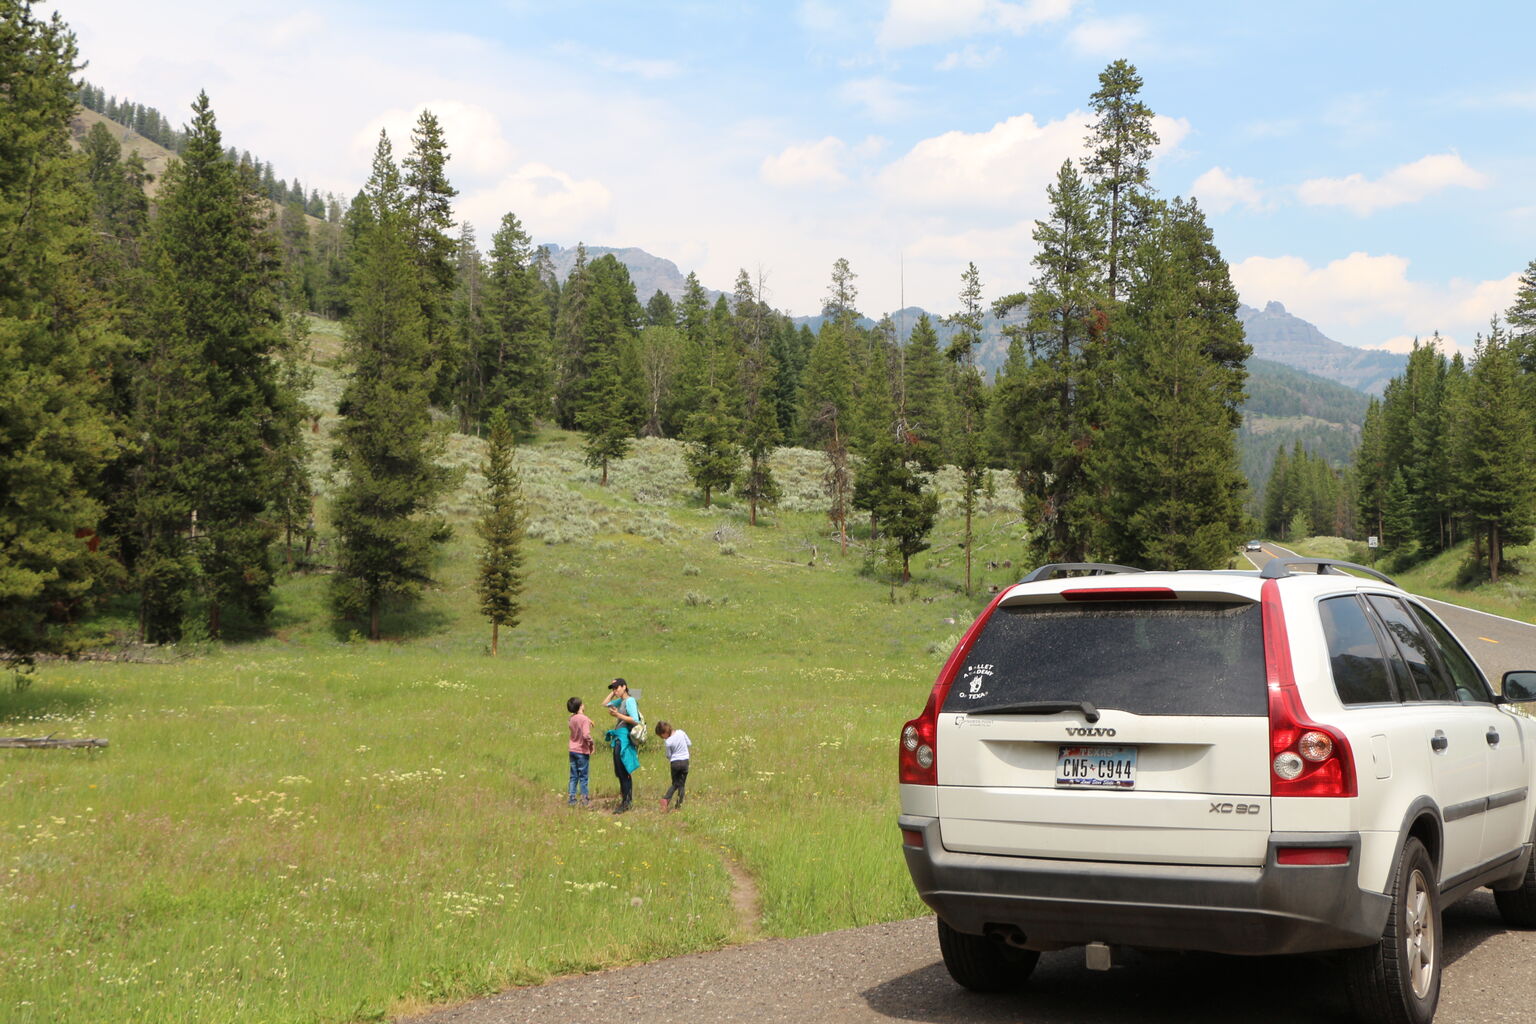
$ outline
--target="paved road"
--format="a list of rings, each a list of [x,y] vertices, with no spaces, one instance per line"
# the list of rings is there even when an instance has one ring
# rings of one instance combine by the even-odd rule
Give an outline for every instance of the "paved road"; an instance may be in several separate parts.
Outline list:
[[[1144,958],[1106,972],[1087,971],[1080,950],[1044,955],[1027,988],[1016,994],[983,996],[965,991],[951,982],[939,958],[932,917],[791,940],[778,940],[554,981],[410,1019],[410,1024],[557,1024],[622,1020],[628,1024],[870,1024],[899,1021],[927,1024],[1124,1024],[1232,1024],[1343,1024],[1352,1018],[1332,965],[1320,958],[1234,958],[1199,955]],[[1447,960],[1437,1024],[1530,1021],[1536,1000],[1536,932],[1506,932],[1486,891],[1465,900],[1445,912]]]
[[[610,1020],[636,1024],[874,1024],[896,1020],[924,1024],[1120,1024],[1230,1024],[1341,1024],[1351,1019],[1332,964],[1315,957],[1251,959],[1196,955],[1135,958],[1106,973],[1086,970],[1081,949],[1044,955],[1026,990],[1018,994],[982,996],[957,987],[940,962],[932,917],[791,940],[771,940],[725,950],[564,979],[411,1018],[409,1024],[554,1024]],[[1445,912],[1446,967],[1437,1024],[1531,1021],[1536,1004],[1536,932],[1511,932],[1502,925],[1490,894],[1483,890]],[[1437,610],[1495,682],[1509,668],[1536,667],[1536,627],[1437,602]],[[1267,544],[1271,556],[1291,553]]]

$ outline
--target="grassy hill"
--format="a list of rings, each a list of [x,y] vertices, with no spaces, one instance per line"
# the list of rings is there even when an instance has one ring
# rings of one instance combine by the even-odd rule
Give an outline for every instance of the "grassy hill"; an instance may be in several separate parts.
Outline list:
[[[175,154],[127,127],[97,112],[78,106],[70,126],[73,137],[77,146],[95,123],[103,123],[121,145],[125,158],[131,151],[139,154],[152,178],[144,189],[152,200],[158,193],[163,175],[170,162],[177,159]]]

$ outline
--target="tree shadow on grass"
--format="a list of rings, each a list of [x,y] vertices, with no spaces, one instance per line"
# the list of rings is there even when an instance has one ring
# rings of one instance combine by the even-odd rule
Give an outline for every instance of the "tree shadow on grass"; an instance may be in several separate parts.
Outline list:
[[[42,684],[34,684],[23,690],[16,690],[10,673],[0,674],[0,733],[19,736],[18,727],[25,725],[24,731],[30,736],[46,736],[55,731],[57,722],[74,719],[93,707],[100,707],[104,699],[100,692]]]
[[[387,607],[380,619],[380,641],[400,641],[421,639],[447,632],[455,619],[441,609],[413,604]],[[330,628],[333,638],[342,641],[368,639],[368,623],[366,617],[338,617],[331,620]]]

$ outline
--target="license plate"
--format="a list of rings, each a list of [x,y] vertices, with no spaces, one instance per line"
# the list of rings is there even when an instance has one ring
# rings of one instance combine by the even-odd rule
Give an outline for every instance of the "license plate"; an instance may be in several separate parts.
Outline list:
[[[1099,788],[1126,790],[1135,788],[1137,748],[1132,746],[1061,746],[1059,752],[1055,782],[1057,788]]]

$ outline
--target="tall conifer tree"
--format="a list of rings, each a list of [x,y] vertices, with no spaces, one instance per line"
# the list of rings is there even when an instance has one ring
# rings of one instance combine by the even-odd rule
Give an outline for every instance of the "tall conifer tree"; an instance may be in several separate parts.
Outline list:
[[[1114,383],[1102,406],[1102,431],[1088,468],[1106,509],[1099,523],[1096,548],[1113,561],[1163,568],[1215,568],[1226,564],[1242,530],[1246,484],[1237,467],[1235,411],[1242,401],[1243,361],[1248,351],[1237,316],[1238,300],[1224,261],[1213,253],[1209,229],[1195,203],[1175,200],[1144,234],[1124,320],[1124,341],[1107,368]]]
[[[260,623],[272,609],[270,550],[276,531],[266,511],[275,489],[273,451],[281,446],[281,397],[273,354],[282,346],[278,303],[279,263],[266,225],[267,207],[225,155],[207,94],[199,94],[180,161],[170,165],[158,196],[159,210],[152,232],[157,288],[171,294],[180,314],[173,326],[179,335],[165,337],[171,361],[190,361],[171,371],[172,377],[185,374],[190,388],[176,400],[187,443],[175,456],[173,488],[194,539],[211,635],[220,635],[224,608],[237,607]],[[158,386],[152,367],[148,386]]]
[[[1101,508],[1087,481],[1086,461],[1094,440],[1093,432],[1104,326],[1103,228],[1085,183],[1068,160],[1046,192],[1051,206],[1046,219],[1037,222],[1033,237],[1041,248],[1033,262],[1038,271],[1031,293],[1008,296],[994,302],[993,311],[1000,319],[1019,307],[1027,307],[1027,323],[1011,331],[1022,340],[1020,358],[1012,359],[999,387],[1000,421],[1008,426],[1003,446],[1010,452],[1023,499],[1023,512],[1036,531],[1031,543],[1036,556],[1045,561],[1085,561]]]
[[[399,175],[387,136],[381,135],[366,195],[371,211],[371,225],[361,234],[345,348],[348,376],[338,409],[341,417],[333,459],[346,476],[335,498],[332,515],[340,540],[337,570],[332,579],[332,603],[340,615],[365,615],[370,639],[381,638],[381,616],[387,600],[414,598],[430,580],[434,546],[449,537],[448,526],[437,510],[437,500],[449,481],[448,471],[439,464],[445,441],[431,419],[430,398],[438,370],[428,337],[410,215],[404,204]]]
[[[46,20],[36,17],[28,0],[0,0],[0,185],[0,395],[0,584],[0,663],[29,660],[34,652],[60,648],[67,639],[50,620],[62,609],[77,609],[104,575],[106,563],[78,533],[95,529],[102,509],[92,496],[95,476],[116,445],[100,401],[99,364],[105,349],[104,327],[79,278],[79,260],[87,253],[88,200],[69,149],[69,119],[74,109],[72,75],[77,71],[75,38],[57,14]]]
[[[1137,230],[1151,214],[1148,169],[1152,148],[1160,141],[1152,125],[1152,111],[1138,98],[1143,83],[1134,66],[1119,58],[1099,74],[1100,88],[1090,98],[1090,107],[1097,117],[1085,142],[1091,152],[1081,166],[1092,184],[1105,231],[1105,291],[1111,304],[1125,292],[1125,267],[1135,247]]]
[[[549,407],[549,340],[540,286],[532,261],[532,243],[517,217],[507,212],[493,238],[486,285],[487,320],[494,348],[494,364],[484,371],[492,382],[490,404],[505,409],[514,434],[527,435]]]
[[[492,624],[491,655],[498,654],[500,628],[517,626],[522,608],[520,597],[524,587],[524,559],[522,547],[526,524],[526,515],[520,480],[515,464],[515,437],[509,416],[502,407],[491,412],[485,459],[482,469],[486,484],[481,515],[475,526],[483,544],[478,565],[477,589],[482,610]]]

